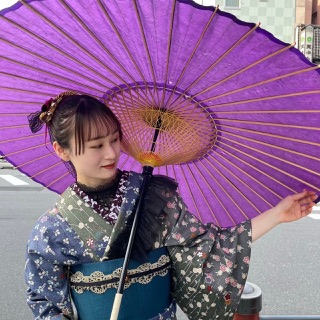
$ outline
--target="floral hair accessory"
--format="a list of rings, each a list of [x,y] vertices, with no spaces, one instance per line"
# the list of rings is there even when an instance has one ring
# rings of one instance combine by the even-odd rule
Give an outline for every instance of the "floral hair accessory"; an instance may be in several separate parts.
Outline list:
[[[29,126],[32,132],[32,133],[36,133],[41,130],[44,124],[48,125],[49,124],[58,105],[65,97],[70,96],[77,95],[78,93],[71,91],[66,91],[68,92],[63,92],[54,98],[51,98],[44,103],[40,111],[33,113],[32,113],[28,116]]]

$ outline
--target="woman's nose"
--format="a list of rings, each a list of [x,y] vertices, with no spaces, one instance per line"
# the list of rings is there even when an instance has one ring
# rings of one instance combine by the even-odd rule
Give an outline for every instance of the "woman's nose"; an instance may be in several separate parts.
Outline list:
[[[108,144],[107,143],[106,148],[104,153],[104,157],[108,159],[114,159],[116,154],[114,149],[112,145]]]

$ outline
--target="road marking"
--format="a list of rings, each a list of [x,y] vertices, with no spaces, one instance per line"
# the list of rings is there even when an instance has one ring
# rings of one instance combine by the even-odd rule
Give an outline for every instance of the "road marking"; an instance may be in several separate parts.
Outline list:
[[[309,218],[320,220],[320,206],[318,205],[316,206],[314,206],[314,207],[311,214],[308,215],[308,217],[311,217]]]
[[[310,218],[320,220],[320,214],[314,214],[312,213],[307,216],[310,217]]]
[[[0,175],[0,178],[2,178],[13,185],[28,185],[28,183],[11,175]]]

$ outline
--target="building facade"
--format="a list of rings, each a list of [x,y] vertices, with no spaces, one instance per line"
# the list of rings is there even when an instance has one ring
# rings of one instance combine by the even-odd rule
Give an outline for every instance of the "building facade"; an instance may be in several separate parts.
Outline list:
[[[320,0],[296,0],[296,25],[307,25],[311,24],[316,25],[320,25]]]

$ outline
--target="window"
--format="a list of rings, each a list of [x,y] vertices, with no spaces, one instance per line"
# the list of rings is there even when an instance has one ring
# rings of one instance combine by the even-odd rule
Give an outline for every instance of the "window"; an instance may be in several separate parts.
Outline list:
[[[228,8],[240,8],[240,0],[225,0],[225,7]]]

